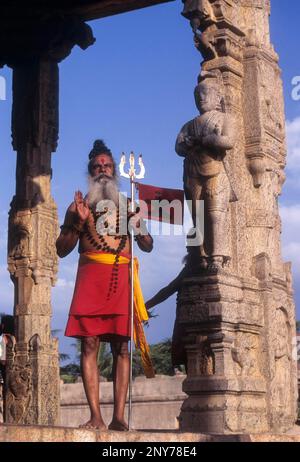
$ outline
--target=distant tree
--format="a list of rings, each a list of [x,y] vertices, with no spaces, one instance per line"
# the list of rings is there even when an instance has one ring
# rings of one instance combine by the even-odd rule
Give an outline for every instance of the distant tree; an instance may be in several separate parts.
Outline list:
[[[174,369],[171,360],[171,339],[167,339],[161,343],[150,345],[150,353],[154,367],[156,373],[164,375],[174,375]],[[100,347],[98,357],[98,363],[101,376],[105,377],[109,380],[112,380],[112,354],[110,353],[108,344],[103,343]],[[140,352],[136,349],[133,353],[133,362],[132,366],[133,372],[133,378],[144,374],[142,365]]]
[[[171,360],[171,339],[166,339],[165,341],[155,344],[149,345],[150,353],[156,374],[169,375],[174,375],[174,369]],[[99,372],[101,376],[105,377],[108,381],[112,381],[112,370],[113,360],[108,343],[101,342],[98,354],[97,361],[99,368]],[[72,345],[76,350],[76,356],[75,363],[71,363],[71,364],[61,368],[61,372],[64,374],[80,374],[80,365],[79,367],[80,358],[81,342],[78,338]],[[133,355],[133,378],[144,374],[139,350],[134,350]]]
[[[8,314],[3,312],[0,313],[0,318],[1,333],[2,335],[2,330],[3,328],[3,333],[14,335],[14,317],[12,314]]]
[[[97,361],[100,370],[100,374],[104,377],[108,379],[112,379],[112,356],[110,352],[108,343],[101,342],[98,354]],[[80,362],[81,348],[81,339],[76,339],[75,343],[70,345],[75,348],[76,352],[75,357],[75,363],[79,366]]]
[[[171,359],[171,343],[172,345],[171,339],[167,339],[164,341],[150,346],[150,350],[152,359],[154,366],[156,374],[170,375],[174,375],[174,370]]]
[[[296,324],[296,328],[297,332],[300,332],[300,321],[297,321]]]
[[[70,364],[61,367],[60,370],[61,375],[72,375],[78,377],[76,376],[80,375],[80,368],[78,364],[74,363],[70,363]]]
[[[60,353],[59,356],[59,358],[60,362],[64,362],[70,359],[70,356],[69,355],[64,353]]]
[[[99,369],[100,375],[103,377],[107,378],[107,380],[112,380],[112,367],[113,361],[111,352],[109,350],[109,344],[107,343],[102,342],[101,341],[100,346],[98,353],[97,362]]]
[[[79,364],[80,362],[81,346],[81,340],[76,338],[75,343],[72,343],[71,346],[75,348],[75,362]]]
[[[133,353],[132,376],[133,375],[134,378],[138,376],[143,375],[144,373],[142,365],[140,351],[136,349]]]
[[[171,359],[171,339],[166,339],[165,341],[155,344],[149,346],[150,350],[150,354],[154,368],[156,374],[167,375],[174,375],[174,370]],[[143,370],[139,350],[135,350],[133,357],[133,376],[143,375]]]

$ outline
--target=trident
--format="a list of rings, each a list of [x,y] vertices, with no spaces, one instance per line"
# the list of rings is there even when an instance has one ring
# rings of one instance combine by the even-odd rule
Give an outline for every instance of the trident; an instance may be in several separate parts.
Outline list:
[[[130,350],[130,365],[129,388],[129,399],[128,418],[128,422],[129,432],[131,429],[132,405],[132,375],[133,353],[133,330],[134,322],[133,324],[134,310],[134,282],[133,278],[134,270],[134,262],[133,245],[134,233],[132,228],[130,232],[131,236],[131,302],[130,313],[131,327]],[[131,196],[130,205],[131,212],[134,212],[134,191],[135,179],[140,179],[144,178],[145,174],[145,169],[142,158],[142,155],[139,155],[138,162],[140,168],[140,172],[141,173],[137,174],[135,168],[135,162],[134,153],[131,151],[129,161],[129,170],[127,174],[124,169],[126,162],[126,157],[124,153],[122,154],[119,166],[120,176],[130,179],[131,192]]]

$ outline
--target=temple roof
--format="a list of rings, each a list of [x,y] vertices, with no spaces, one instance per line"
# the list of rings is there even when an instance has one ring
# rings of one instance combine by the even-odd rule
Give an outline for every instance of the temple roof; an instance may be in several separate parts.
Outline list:
[[[155,5],[170,2],[176,0],[1,0],[0,5],[0,66],[4,64],[14,65],[15,63],[37,57],[46,56],[59,61],[69,55],[73,46],[77,44],[83,49],[94,43],[91,28],[84,22]]]
[[[58,11],[63,14],[70,15],[76,15],[85,20],[90,20],[121,13],[154,5],[173,1],[175,0],[1,0],[0,7],[0,12],[1,24],[4,20],[15,21],[23,19],[28,20],[32,20],[47,15],[56,14]]]

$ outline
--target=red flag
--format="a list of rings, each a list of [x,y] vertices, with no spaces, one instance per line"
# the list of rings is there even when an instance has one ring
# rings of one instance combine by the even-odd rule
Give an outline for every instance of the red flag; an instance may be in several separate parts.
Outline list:
[[[137,183],[139,194],[140,208],[142,217],[153,220],[179,225],[183,225],[184,207],[184,190],[170,189]]]

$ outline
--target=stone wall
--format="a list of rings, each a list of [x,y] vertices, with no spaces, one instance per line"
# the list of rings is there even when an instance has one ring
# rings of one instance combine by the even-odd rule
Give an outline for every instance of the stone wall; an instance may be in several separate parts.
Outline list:
[[[169,430],[178,429],[178,417],[182,403],[186,396],[182,391],[182,383],[186,376],[180,375],[172,377],[157,375],[155,379],[147,379],[143,377],[136,378],[133,383],[133,428],[144,430],[160,429]],[[61,385],[61,407],[60,414],[61,416],[60,425],[67,427],[77,427],[89,419],[89,411],[86,400],[84,389],[82,383],[77,383],[73,384],[65,384]],[[101,408],[104,420],[108,424],[111,418],[113,409],[113,393],[112,382],[102,382],[100,385],[100,394]]]
[[[181,406],[186,396],[182,391],[182,383],[186,376],[177,376],[173,377],[163,376],[156,376],[156,379],[148,379],[141,377],[137,378],[134,382],[133,393],[133,425],[135,429],[151,430],[156,429],[173,430],[178,428],[178,423],[177,416],[179,415]],[[60,413],[61,417],[60,424],[65,427],[77,427],[89,418],[89,412],[82,383],[77,383],[73,384],[61,384],[61,404]],[[101,406],[105,422],[108,424],[112,414],[113,407],[112,382],[102,382],[100,387],[101,401]],[[3,422],[2,388],[0,386],[0,423]],[[300,394],[300,371],[299,369],[298,378],[299,396]]]

